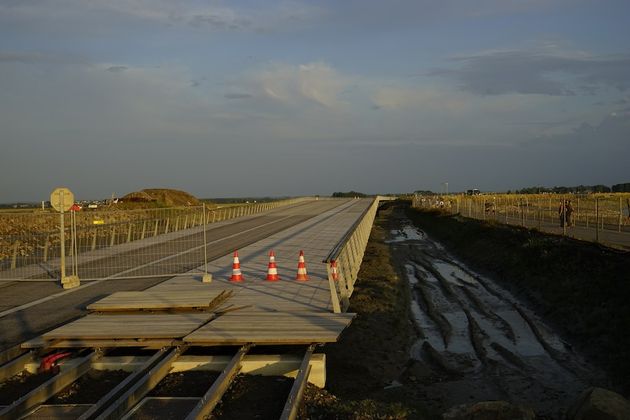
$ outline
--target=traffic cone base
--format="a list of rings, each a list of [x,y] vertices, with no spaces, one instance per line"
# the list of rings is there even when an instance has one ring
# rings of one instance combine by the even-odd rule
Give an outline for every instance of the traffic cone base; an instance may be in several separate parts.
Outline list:
[[[298,269],[296,277],[297,282],[298,281],[307,281],[308,277],[305,264],[304,253],[303,251],[300,251],[298,263]]]
[[[277,267],[275,261],[275,254],[273,250],[269,253],[268,273],[267,271],[266,281],[276,281],[280,280],[280,278],[277,271]]]
[[[235,251],[234,254],[233,261],[232,274],[230,278],[230,281],[235,282],[240,282],[244,281],[242,273],[240,269],[240,263],[238,255],[238,251]]]

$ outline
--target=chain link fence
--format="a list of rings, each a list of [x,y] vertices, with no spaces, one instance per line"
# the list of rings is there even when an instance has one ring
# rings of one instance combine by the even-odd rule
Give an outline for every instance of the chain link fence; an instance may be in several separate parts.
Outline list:
[[[61,218],[64,216],[66,269],[83,280],[113,277],[142,277],[183,274],[205,263],[205,248],[208,244],[204,233],[208,226],[222,221],[263,212],[309,199],[305,197],[278,201],[219,207],[198,206],[154,209],[67,212],[63,214],[47,211],[13,213],[7,212],[0,213],[0,281],[59,281],[61,277]]]
[[[427,209],[439,209],[451,214],[458,214],[466,217],[534,228],[539,230],[630,249],[630,193],[618,193],[614,194],[503,194],[457,195],[413,195],[412,207]]]

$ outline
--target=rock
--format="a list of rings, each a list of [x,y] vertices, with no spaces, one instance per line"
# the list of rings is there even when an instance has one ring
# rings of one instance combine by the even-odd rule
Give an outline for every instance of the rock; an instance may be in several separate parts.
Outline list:
[[[605,389],[595,387],[587,390],[582,394],[568,412],[568,418],[572,420],[625,420],[630,419],[630,402],[619,394]]]
[[[453,407],[443,414],[443,420],[536,420],[536,413],[531,408],[515,405],[505,401],[488,401],[486,402],[480,402],[472,404],[466,404]]]

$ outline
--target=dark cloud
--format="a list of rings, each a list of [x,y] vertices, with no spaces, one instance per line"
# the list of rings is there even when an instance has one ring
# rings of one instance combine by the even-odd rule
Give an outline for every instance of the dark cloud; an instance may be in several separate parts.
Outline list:
[[[128,69],[128,67],[126,66],[112,66],[106,69],[110,72],[117,73],[122,72]]]
[[[558,95],[570,96],[575,94],[594,95],[603,87],[614,88],[623,91],[630,89],[630,55],[572,57],[559,55],[543,54],[530,51],[504,51],[456,58],[452,60],[462,64],[461,68],[432,70],[429,75],[451,78],[461,83],[461,88],[472,93],[483,95],[495,95],[512,93]]]
[[[253,96],[251,94],[241,93],[228,93],[224,95],[225,98],[230,99],[245,99],[250,98]]]
[[[623,150],[630,154],[630,144],[627,139],[630,138],[630,109],[626,109],[611,113],[602,119],[599,124],[593,125],[586,122],[582,123],[569,133],[546,136],[540,139],[530,141],[524,144],[537,144],[543,146],[550,147],[557,146],[577,149],[582,151],[606,153],[616,150]]]

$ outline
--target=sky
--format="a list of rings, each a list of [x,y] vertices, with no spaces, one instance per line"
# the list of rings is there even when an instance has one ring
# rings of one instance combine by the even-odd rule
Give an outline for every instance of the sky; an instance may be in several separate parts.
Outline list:
[[[354,190],[369,193],[397,193],[418,190],[466,190],[499,191],[534,186],[630,183],[630,2],[626,0],[287,0],[178,1],[166,0],[0,0],[0,202],[47,200],[54,187],[65,186],[84,199],[118,196],[144,188],[177,188],[201,197],[328,195],[336,191]]]

